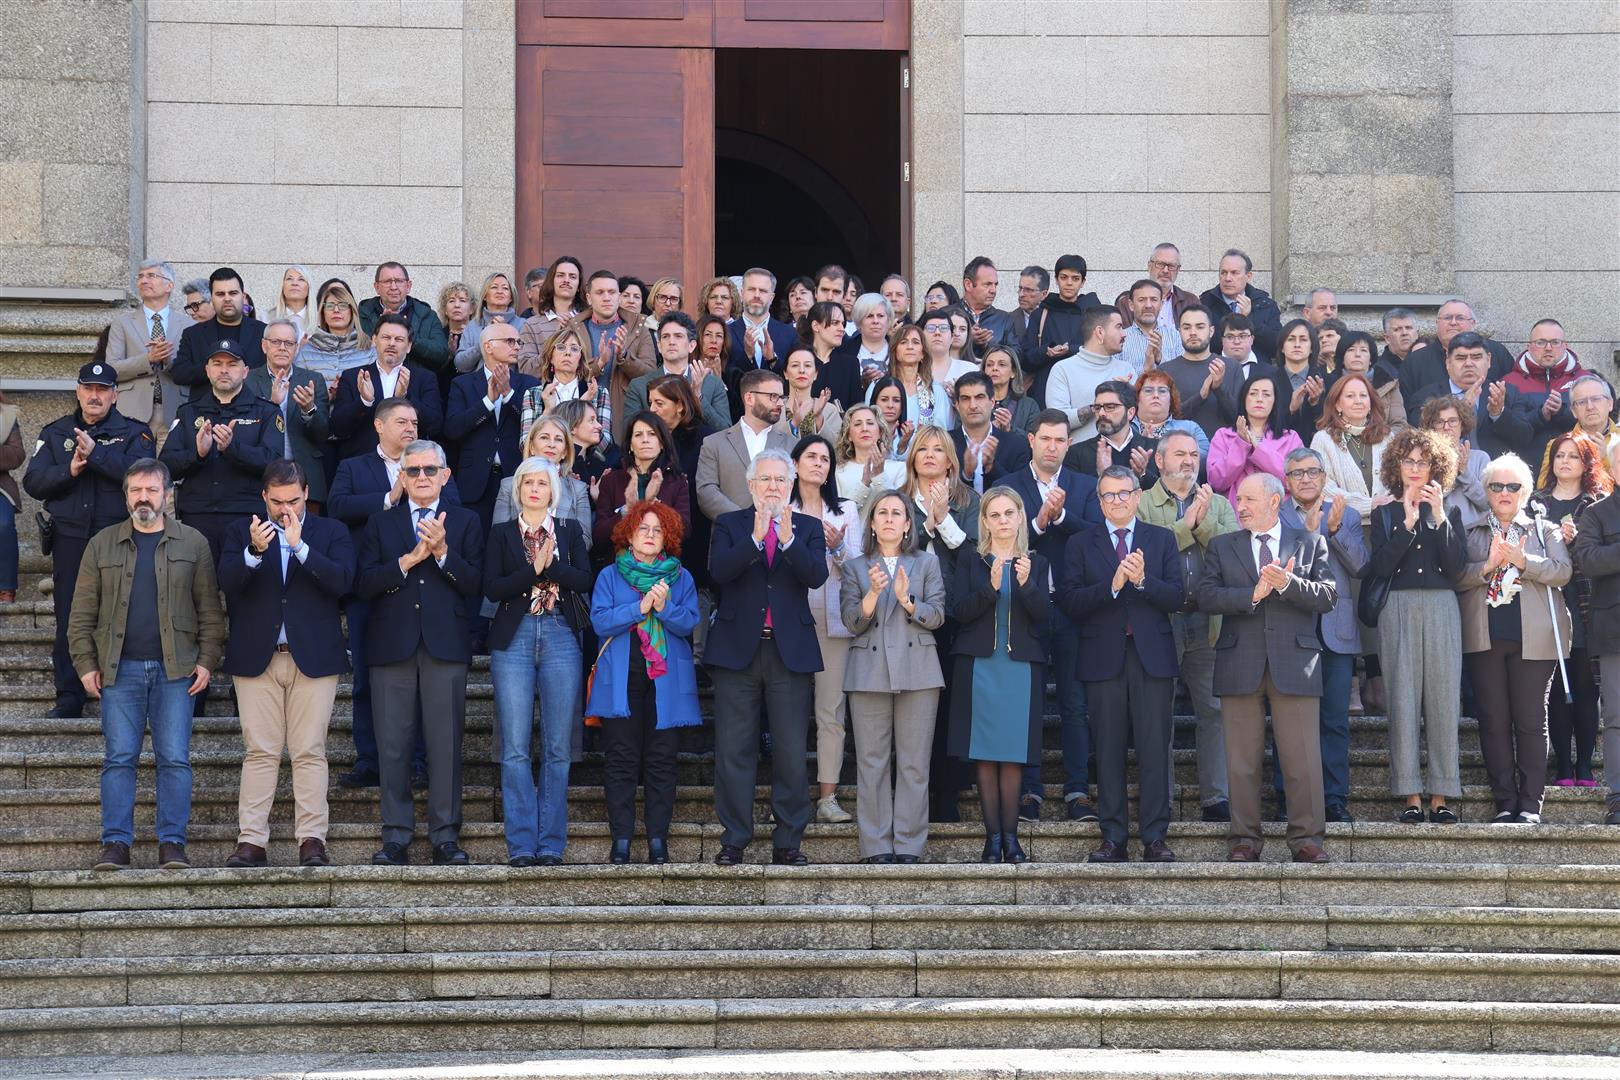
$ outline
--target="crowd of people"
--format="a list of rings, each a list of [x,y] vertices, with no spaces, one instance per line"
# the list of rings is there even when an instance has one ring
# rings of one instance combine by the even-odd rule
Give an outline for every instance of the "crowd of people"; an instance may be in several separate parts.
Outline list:
[[[461,834],[467,672],[475,654],[490,655],[500,799],[511,865],[558,865],[567,855],[569,766],[599,739],[613,863],[629,862],[640,787],[649,861],[667,862],[680,730],[705,725],[698,687],[712,685],[717,864],[740,864],[755,835],[755,777],[769,758],[773,863],[803,866],[806,825],[854,820],[866,862],[923,860],[931,822],[958,820],[962,792],[977,788],[988,862],[1024,862],[1016,825],[1043,816],[1043,718],[1059,717],[1063,807],[1044,816],[1100,823],[1096,863],[1129,859],[1128,776],[1136,781],[1141,859],[1169,863],[1178,692],[1194,718],[1201,819],[1227,823],[1230,860],[1259,858],[1269,741],[1277,812],[1295,862],[1327,862],[1326,823],[1350,821],[1350,715],[1388,711],[1390,817],[1406,823],[1459,821],[1461,716],[1475,715],[1497,823],[1538,824],[1547,783],[1590,787],[1601,718],[1606,760],[1619,759],[1620,616],[1620,436],[1611,384],[1580,365],[1556,319],[1537,321],[1519,357],[1478,333],[1467,301],[1448,300],[1427,337],[1409,309],[1384,312],[1382,342],[1343,323],[1328,288],[1286,323],[1241,250],[1225,252],[1217,285],[1198,296],[1177,286],[1181,253],[1167,242],[1112,304],[1086,291],[1087,261],[1073,254],[1019,272],[1016,308],[998,309],[999,270],[983,256],[913,300],[911,282],[892,274],[873,291],[837,265],[785,283],[760,267],[700,284],[623,277],[564,256],[523,276],[447,285],[430,307],[397,261],[378,265],[366,300],[346,281],[288,266],[261,306],[230,267],[180,287],[167,263],[143,262],[134,281],[141,304],[114,320],[78,379],[76,409],[40,431],[22,485],[44,505],[40,541],[54,560],[56,717],[79,716],[98,697],[105,742],[100,870],[130,865],[137,756],[149,729],[155,756],[159,864],[187,867],[191,729],[216,671],[228,672],[244,745],[237,845],[226,865],[265,866],[280,757],[290,755],[300,863],[327,863],[328,728],[341,675],[352,671],[354,764],[337,783],[380,790],[380,865],[408,864],[421,791],[433,863],[466,864]],[[0,411],[0,602],[15,595],[20,426],[14,405]],[[854,739],[854,812],[838,803],[846,740]]]

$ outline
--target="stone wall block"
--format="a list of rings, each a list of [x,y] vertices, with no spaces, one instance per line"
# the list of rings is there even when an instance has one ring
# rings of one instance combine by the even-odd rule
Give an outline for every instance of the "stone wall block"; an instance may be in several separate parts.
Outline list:
[[[1615,338],[1615,296],[1620,294],[1620,272],[1610,270],[1588,273],[1568,271],[1550,272],[1457,270],[1456,279],[1459,293],[1475,301],[1476,312],[1484,326],[1502,340],[1523,344],[1534,321],[1552,312],[1563,323],[1570,342],[1600,342],[1613,351]],[[1596,360],[1598,364],[1612,364],[1612,354],[1595,356],[1585,351],[1582,362]]]
[[[333,104],[337,102],[337,30],[333,27],[222,25],[212,26],[212,79],[210,85],[211,100],[222,102],[250,102],[260,104]]]
[[[1270,123],[1264,118],[1249,116],[1164,116],[1148,117],[1145,136],[1148,165],[1148,191],[1266,192],[1270,186]],[[1132,118],[1132,129],[1142,128],[1141,118]]]
[[[961,31],[967,37],[988,36],[1020,36],[1026,33],[1028,0],[956,0],[960,11]]]
[[[1620,222],[1620,192],[1600,193],[1458,193],[1455,198],[1457,229],[1456,261],[1459,271],[1611,271],[1620,269],[1620,244],[1616,244],[1616,222]]]
[[[460,266],[462,255],[462,192],[460,188],[349,188],[332,188],[335,219],[327,224],[328,235],[336,237],[337,260],[368,265],[387,259],[397,259],[408,264],[428,263]]]
[[[374,105],[460,108],[462,104],[462,43],[459,31],[422,29],[383,29],[344,27],[339,29],[337,99],[343,105]]]
[[[326,105],[276,108],[265,132],[273,145],[275,183],[284,184],[385,185],[401,181],[401,143],[399,133],[403,116],[414,110]]]
[[[148,101],[211,101],[213,34],[209,25],[191,22],[162,22],[149,19],[146,44],[147,50],[146,88]]]
[[[1443,95],[1372,94],[1351,96],[1298,96],[1290,101],[1287,128],[1288,159],[1295,171],[1321,173],[1448,173],[1452,166],[1452,118],[1450,100]]]
[[[127,252],[129,247],[130,177],[127,165],[47,164],[44,168],[44,234],[46,243],[107,248],[114,251]]]
[[[1082,107],[1086,112],[1152,114],[1269,114],[1269,45],[1265,37],[1177,37],[1160,35],[1153,36],[1085,39],[1085,94],[1077,102],[1071,93],[1064,93],[1063,112]],[[1166,72],[1222,73],[1222,78],[1165,78]]]
[[[343,0],[339,3],[328,0],[274,0],[274,22],[285,25],[383,26],[397,27],[402,25],[402,0]]]
[[[1083,115],[1075,116],[1032,116],[1028,118],[1021,189],[1033,191],[1146,191],[1150,189],[1150,129],[1141,117],[1116,115]],[[967,152],[971,158],[973,150],[970,144]]]
[[[100,164],[128,164],[130,160],[130,91],[127,85],[104,82],[0,80],[0,99],[6,102],[5,120],[0,125],[0,160],[38,160]]]
[[[433,186],[460,186],[465,179],[496,186],[503,180],[509,192],[515,182],[513,143],[515,112],[511,109],[468,109],[464,111],[452,109],[401,109],[399,153],[400,161],[399,183],[410,185]],[[464,127],[468,127],[475,135],[464,140]]]
[[[1452,80],[1450,48],[1435,43],[1449,43],[1452,21],[1448,12],[1425,14],[1393,11],[1381,13],[1298,14],[1289,18],[1290,94],[1322,93],[1444,92]]]
[[[276,0],[146,0],[147,19],[149,23],[194,24],[270,24],[276,21]]]
[[[1193,34],[1213,36],[1264,36],[1269,34],[1271,17],[1269,0],[1147,0],[1144,32],[1152,34],[1172,27],[1177,34]]]
[[[1462,35],[1515,35],[1595,33],[1610,34],[1620,32],[1620,6],[1609,0],[1450,0],[1455,7],[1457,34]]]
[[[316,185],[262,184],[258,185],[209,185],[207,189],[211,247],[208,258],[279,264],[338,261],[334,237],[341,226],[341,211],[334,194],[342,189]]]
[[[41,33],[41,4],[14,1],[0,5],[0,39],[9,44],[0,54],[0,79],[25,79],[47,81],[63,79],[128,83],[131,21],[119,18],[49,19],[49,31]]]
[[[0,162],[0,245],[37,245],[44,242],[44,207],[43,188],[44,164],[38,161]],[[0,256],[0,262],[9,267],[10,261]]]
[[[1454,108],[1457,113],[1552,113],[1579,112],[1614,113],[1620,110],[1620,78],[1615,77],[1617,48],[1620,44],[1613,35],[1548,35],[1455,38],[1455,71]]]
[[[1029,125],[1034,118],[1017,115],[969,113],[962,117],[961,159],[962,177],[961,184],[963,191],[1026,191],[1031,181],[1027,169],[1030,148]]]
[[[1248,254],[1253,261],[1258,285],[1262,274],[1269,275],[1272,269],[1271,220],[1271,196],[1264,192],[1244,193],[1211,193],[1208,198],[1207,228],[1209,261],[1193,268],[1193,272],[1216,269],[1223,251],[1236,247]],[[1184,275],[1188,273],[1184,251]],[[1171,237],[1179,244],[1181,240]]]
[[[1458,191],[1620,191],[1620,122],[1614,114],[1565,113],[1552,114],[1459,115],[1454,118],[1455,144],[1455,183]]]
[[[1452,187],[1445,178],[1428,175],[1373,175],[1371,179],[1373,230],[1366,245],[1375,251],[1407,254],[1432,253],[1448,261],[1452,258],[1453,242]]]
[[[1025,33],[1083,36],[1107,36],[1140,34],[1147,30],[1148,0],[1025,0],[1024,29]]]
[[[203,263],[220,256],[213,248],[207,217],[210,211],[210,186],[202,183],[175,183],[156,182],[147,184],[147,252],[177,265],[184,262]],[[315,258],[314,253],[307,253],[305,258]]]
[[[962,251],[972,255],[987,254],[1001,266],[1024,265],[1052,260],[1057,254],[1070,249],[1086,252],[1086,207],[1089,196],[1061,193],[1030,193],[982,194],[968,192],[964,197],[965,224]],[[945,280],[954,281],[960,278],[960,264],[952,271],[948,262]],[[926,282],[914,287],[919,303]],[[952,262],[962,264],[966,258],[957,257]]]
[[[466,267],[466,280],[476,288],[486,274],[497,270],[521,275],[526,268],[514,267],[515,213],[511,198],[501,195],[505,189],[469,187],[465,191],[463,213],[465,237],[462,247],[462,261]],[[521,280],[513,283],[521,291]]]
[[[1176,243],[1181,250],[1184,272],[1214,266],[1208,239],[1209,196],[1202,194],[1153,194],[1097,193],[1087,197],[1087,230],[1077,238],[1084,244],[1079,249],[1094,269],[1128,271],[1132,280],[1145,274],[1149,254],[1154,244],[1167,241]]]
[[[177,102],[151,102],[147,112],[147,178],[154,182],[179,182],[264,183],[274,178],[275,152],[274,125],[281,110],[270,106]],[[226,145],[209,133],[234,131],[242,135]]]
[[[1289,246],[1292,254],[1336,254],[1360,251],[1367,246],[1372,224],[1371,178],[1366,176],[1333,176],[1309,174],[1294,176],[1290,188],[1290,215]],[[1372,280],[1354,276],[1343,280],[1351,281]]]
[[[961,79],[956,96],[974,113],[1070,113],[1076,105],[1077,87],[1085,86],[1085,39],[1067,37],[1013,38],[969,37],[962,43],[963,64],[957,72],[940,72],[940,78]],[[1087,93],[1088,111],[1117,111],[1094,102]]]
[[[464,14],[465,9],[474,5],[464,0],[401,0],[401,25],[408,27],[418,27],[454,29],[473,25],[471,14]],[[512,20],[509,15],[505,21],[508,27],[512,27]],[[510,10],[510,0],[506,0],[506,7]]]

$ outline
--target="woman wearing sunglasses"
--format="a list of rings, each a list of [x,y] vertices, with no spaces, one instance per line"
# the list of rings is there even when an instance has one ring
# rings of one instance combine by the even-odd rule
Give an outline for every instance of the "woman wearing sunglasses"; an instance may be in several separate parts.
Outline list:
[[[1560,589],[1571,578],[1572,562],[1559,522],[1525,511],[1533,487],[1529,466],[1514,454],[1494,458],[1483,474],[1490,513],[1467,531],[1468,567],[1460,586],[1464,657],[1474,689],[1482,753],[1495,807],[1494,824],[1540,824],[1548,755],[1548,696],[1563,693],[1562,685],[1553,683],[1557,663],[1568,657],[1573,627]]]

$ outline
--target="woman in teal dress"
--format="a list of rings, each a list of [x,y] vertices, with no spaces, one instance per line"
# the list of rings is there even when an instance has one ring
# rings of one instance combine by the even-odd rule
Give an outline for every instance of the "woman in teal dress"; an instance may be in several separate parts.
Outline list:
[[[1045,626],[1050,613],[1049,566],[1040,554],[1029,549],[1027,520],[1021,497],[1009,487],[999,486],[987,491],[980,502],[978,546],[964,544],[959,550],[948,598],[949,615],[959,624],[953,644],[955,685],[972,691],[952,695],[948,748],[951,756],[976,762],[978,788],[987,837],[982,862],[1024,862],[1027,858],[1015,835],[1022,768],[1040,761],[1045,657]]]

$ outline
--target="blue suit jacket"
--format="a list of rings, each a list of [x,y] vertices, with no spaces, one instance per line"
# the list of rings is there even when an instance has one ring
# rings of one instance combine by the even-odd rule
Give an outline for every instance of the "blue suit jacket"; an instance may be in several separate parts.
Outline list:
[[[1128,625],[1144,669],[1151,677],[1174,678],[1179,672],[1170,614],[1181,610],[1184,599],[1183,575],[1174,535],[1170,530],[1138,520],[1134,527],[1131,550],[1143,553],[1145,577],[1141,589],[1127,582],[1116,598],[1111,583],[1120,563],[1109,525],[1089,525],[1069,540],[1057,601],[1078,625],[1080,641],[1080,678],[1086,682],[1113,679],[1124,671],[1126,631]]]
[[[325,509],[328,516],[343,521],[348,527],[354,548],[357,552],[363,531],[373,515],[384,511],[383,498],[392,488],[384,462],[374,449],[341,461],[329,491]],[[453,475],[440,492],[441,504],[463,505]]]
[[[767,567],[765,553],[753,542],[754,510],[749,508],[723,514],[714,521],[710,554],[711,577],[720,592],[713,625],[705,646],[704,665],[739,671],[751,662],[760,644],[768,604],[771,613],[774,636],[785,665],[794,672],[811,673],[822,670],[822,660],[808,601],[808,590],[824,585],[829,575],[826,559],[825,538],[819,518],[793,513],[793,542]]]
[[[302,562],[295,556],[289,558],[285,581],[281,573],[281,540],[275,536],[256,568],[246,565],[244,550],[248,546],[250,519],[239,519],[227,528],[221,554],[218,583],[228,598],[231,624],[223,670],[234,676],[261,676],[270,664],[283,621],[292,657],[300,673],[313,678],[337,675],[348,670],[345,640],[340,622],[340,598],[350,590],[355,576],[355,551],[348,531],[340,522],[306,513],[302,535],[310,550]]]
[[[461,479],[461,493],[468,503],[477,503],[490,485],[495,457],[499,454],[502,477],[513,475],[520,461],[521,403],[525,391],[538,385],[538,379],[511,369],[511,395],[493,412],[484,404],[488,383],[485,370],[481,365],[477,370],[458,376],[452,382],[444,429],[446,439],[458,445],[455,460],[455,472]]]
[[[470,663],[470,617],[478,613],[482,584],[481,566],[484,550],[482,531],[475,513],[441,499],[438,510],[446,515],[447,555],[442,569],[432,557],[414,567],[408,575],[402,574],[397,560],[415,547],[416,533],[409,501],[373,516],[365,528],[360,548],[356,593],[371,603],[366,633],[368,661],[375,665],[398,663],[412,656],[420,645],[425,645],[430,655],[443,662]]]
[[[775,360],[765,360],[760,366],[779,371],[788,353],[799,341],[798,334],[790,324],[768,317],[766,329],[774,348]],[[729,351],[727,366],[745,371],[755,367],[752,351],[746,348],[744,336],[745,326],[742,317],[735,317],[728,323]]]
[[[363,404],[358,391],[358,373],[363,370],[370,373],[374,394],[381,394],[379,366],[374,362],[363,367],[349,369],[340,376],[337,391],[331,406],[329,425],[332,438],[337,441],[340,459],[376,450],[378,441],[373,422],[376,401],[370,406]],[[438,383],[434,373],[407,361],[405,366],[411,374],[405,397],[417,408],[418,438],[435,440],[442,431],[444,414],[439,395]]]
[[[1062,576],[1066,547],[1071,537],[1089,525],[1103,523],[1095,478],[1064,467],[1059,468],[1058,485],[1065,493],[1064,516],[1040,534],[1035,533],[1034,522],[1041,506],[1039,489],[1031,467],[1027,461],[1019,469],[999,477],[995,483],[1013,488],[1023,500],[1029,527],[1030,545],[1047,559],[1059,581]]]

